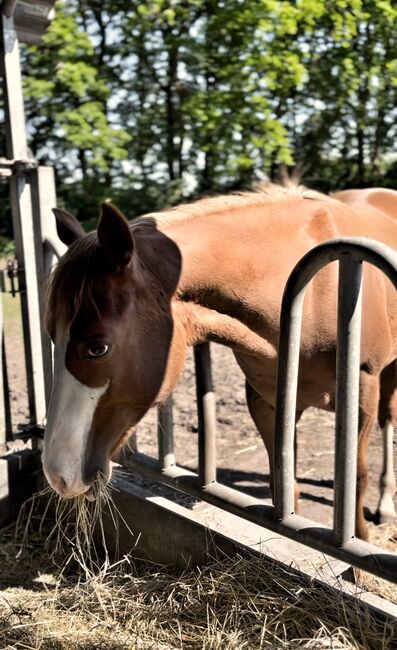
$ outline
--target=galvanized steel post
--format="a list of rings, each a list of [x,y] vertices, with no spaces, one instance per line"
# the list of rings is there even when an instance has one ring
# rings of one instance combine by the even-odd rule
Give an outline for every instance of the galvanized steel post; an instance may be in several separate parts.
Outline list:
[[[216,415],[215,398],[213,388],[209,344],[206,343],[195,346],[194,351],[194,355],[196,371],[196,385],[198,420],[198,426],[199,480],[201,486],[206,486],[216,481]]]
[[[340,258],[339,267],[338,316],[336,371],[335,417],[335,433],[334,516],[334,538],[337,545],[342,546],[354,537],[355,530],[358,420],[361,328],[362,278],[362,263],[353,259],[350,253]]]
[[[175,465],[173,430],[173,404],[172,397],[170,397],[165,404],[161,405],[158,409],[158,424],[157,428],[158,436],[158,448],[159,466],[162,469]]]

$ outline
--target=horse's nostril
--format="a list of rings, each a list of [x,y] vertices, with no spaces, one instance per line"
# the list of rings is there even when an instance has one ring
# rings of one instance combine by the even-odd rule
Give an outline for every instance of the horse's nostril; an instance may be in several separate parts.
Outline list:
[[[51,482],[52,482],[54,488],[58,494],[62,495],[66,493],[68,489],[67,484],[65,480],[62,476],[58,474],[54,474],[51,478]]]

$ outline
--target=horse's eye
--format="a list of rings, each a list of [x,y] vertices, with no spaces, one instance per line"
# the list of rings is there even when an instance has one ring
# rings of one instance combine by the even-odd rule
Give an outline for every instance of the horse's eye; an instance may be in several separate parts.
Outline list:
[[[106,355],[109,349],[109,345],[102,343],[93,343],[88,347],[88,351],[87,354],[89,358],[97,358]]]

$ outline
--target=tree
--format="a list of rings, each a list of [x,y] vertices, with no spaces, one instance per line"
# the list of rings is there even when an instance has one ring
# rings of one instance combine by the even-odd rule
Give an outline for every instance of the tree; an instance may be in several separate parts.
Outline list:
[[[93,200],[105,197],[111,174],[113,161],[118,162],[125,158],[127,151],[125,146],[130,138],[124,129],[110,120],[107,106],[111,91],[107,75],[99,64],[101,56],[87,32],[82,29],[83,17],[74,3],[57,3],[57,14],[44,37],[42,45],[26,48],[24,58],[24,85],[27,115],[32,148],[41,162],[54,164],[62,193],[68,198],[68,202],[78,203],[81,215],[87,216],[86,209]]]
[[[264,174],[276,179],[281,165],[301,164],[310,185],[327,190],[353,185],[395,183],[392,154],[396,131],[397,58],[395,25],[397,10],[392,0],[216,0],[114,0],[59,0],[56,17],[40,46],[25,49],[25,92],[32,148],[43,162],[55,163],[60,199],[83,218],[96,216],[98,202],[105,197],[119,203],[130,217],[198,195],[247,187]]]
[[[296,157],[306,164],[309,178],[320,169],[326,189],[351,186],[380,185],[390,183],[387,173],[396,138],[397,94],[397,37],[395,26],[397,19],[397,5],[389,0],[357,0],[348,3],[340,2],[328,3],[310,38],[307,58],[308,79],[298,99],[302,102],[304,121],[296,142]]]

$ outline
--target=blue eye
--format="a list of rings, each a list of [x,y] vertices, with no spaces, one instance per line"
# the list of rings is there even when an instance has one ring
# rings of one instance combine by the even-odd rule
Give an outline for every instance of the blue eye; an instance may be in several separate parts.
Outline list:
[[[97,358],[105,356],[109,350],[109,345],[102,343],[93,343],[89,345],[87,353],[88,358]]]

